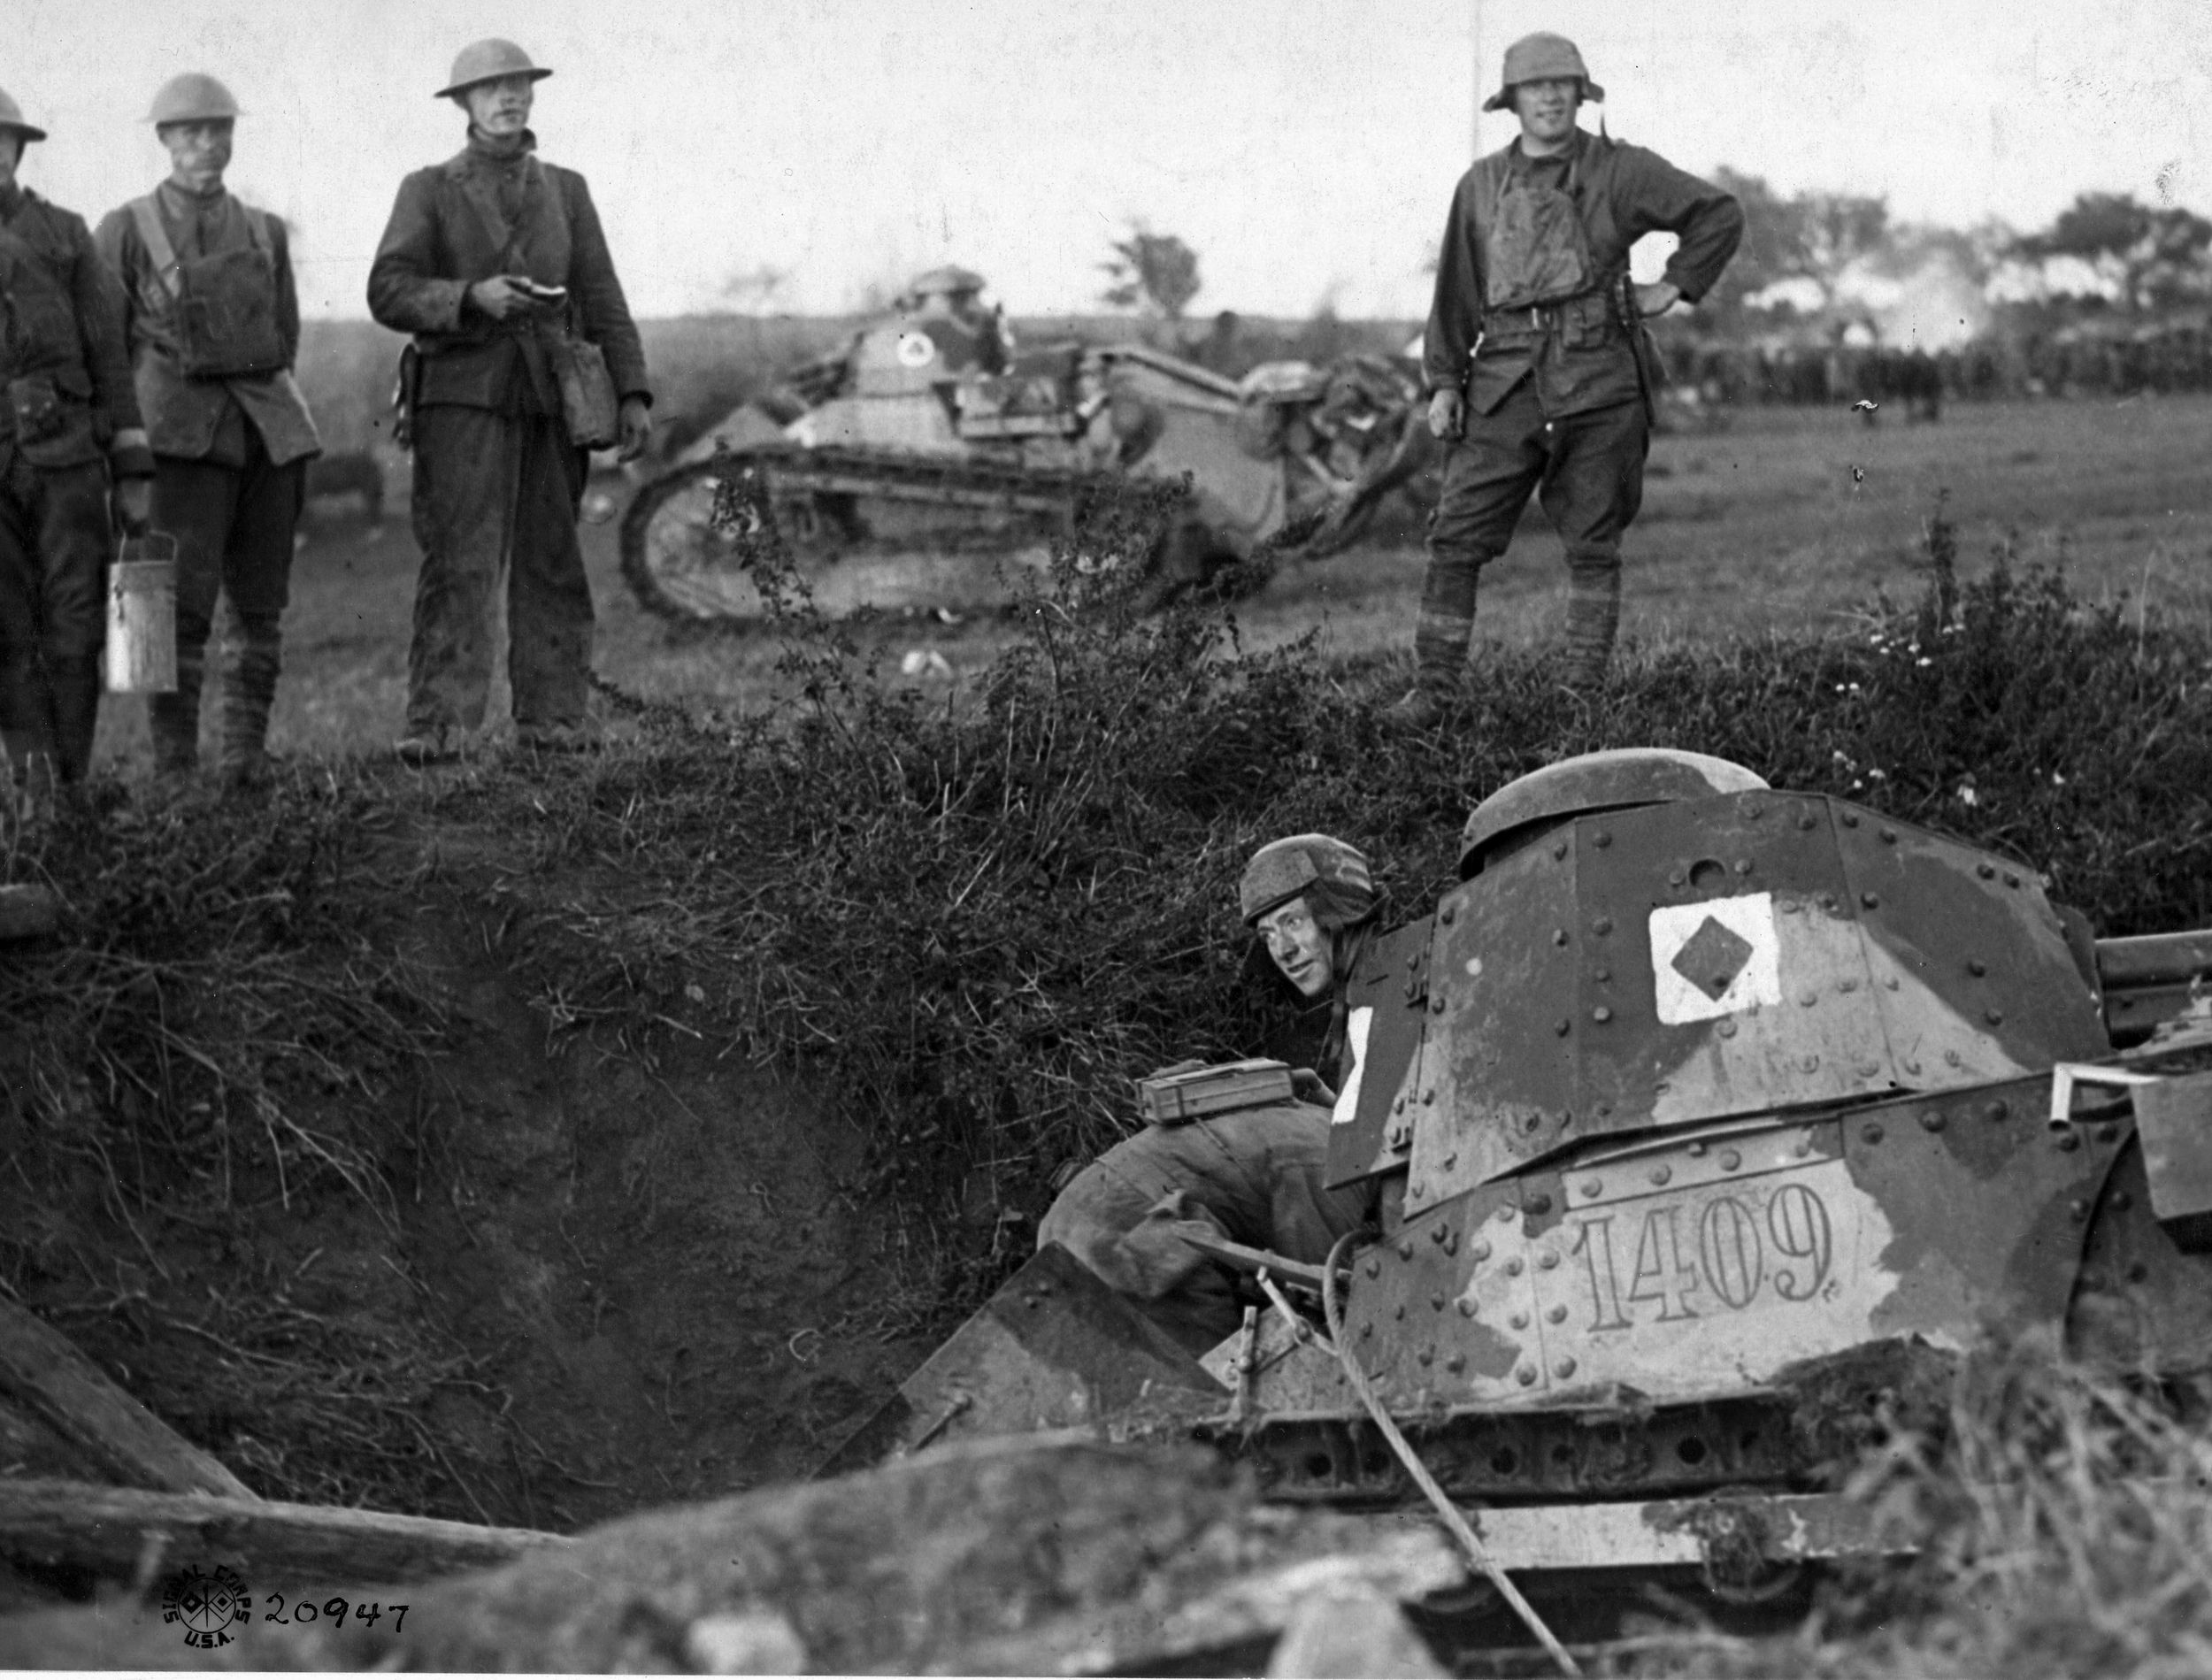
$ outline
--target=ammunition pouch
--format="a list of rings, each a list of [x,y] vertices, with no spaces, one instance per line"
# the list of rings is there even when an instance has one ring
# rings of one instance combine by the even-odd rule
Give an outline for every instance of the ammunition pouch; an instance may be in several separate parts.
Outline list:
[[[543,341],[549,366],[558,390],[564,423],[572,444],[583,449],[602,449],[615,443],[619,437],[618,401],[604,357],[598,346],[574,334],[556,329],[546,334]]]
[[[273,256],[263,213],[243,206],[250,246],[186,261],[179,261],[153,196],[134,200],[131,209],[141,237],[173,300],[172,313],[178,364],[188,379],[218,379],[262,376],[283,371],[288,360],[276,318],[277,288]]]
[[[24,460],[33,466],[56,468],[76,465],[98,458],[100,452],[92,410],[87,403],[71,399],[48,374],[33,374],[7,380],[6,395],[16,449]]]

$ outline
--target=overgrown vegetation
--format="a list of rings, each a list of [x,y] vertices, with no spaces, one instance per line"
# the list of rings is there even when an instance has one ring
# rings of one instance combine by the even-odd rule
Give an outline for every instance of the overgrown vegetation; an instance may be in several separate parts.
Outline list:
[[[1541,652],[1501,656],[1470,676],[1461,708],[1440,735],[1393,735],[1376,716],[1407,679],[1399,660],[1324,661],[1310,642],[1258,656],[1240,649],[1234,617],[1199,605],[1139,619],[1083,555],[1114,552],[1113,522],[1147,518],[1141,507],[1102,510],[1105,533],[1059,556],[1057,587],[1030,604],[1021,638],[977,681],[933,698],[874,680],[861,639],[790,603],[781,708],[734,715],[655,702],[609,751],[583,760],[482,764],[442,785],[365,765],[294,775],[259,809],[167,803],[113,786],[50,827],[7,837],[8,877],[51,880],[73,908],[66,937],[0,962],[0,1166],[26,1212],[0,1223],[0,1285],[153,1340],[182,1337],[206,1351],[189,1386],[147,1396],[204,1441],[258,1443],[250,1472],[265,1491],[468,1515],[469,1442],[422,1427],[426,1398],[479,1380],[465,1360],[361,1291],[340,1311],[273,1252],[237,1254],[245,1289],[180,1320],[146,1299],[175,1241],[240,1245],[238,1208],[379,1221],[438,1167],[419,1115],[389,1112],[389,1093],[453,1039],[438,993],[395,955],[394,930],[440,837],[498,857],[502,960],[520,964],[552,1042],[596,1024],[639,1056],[696,1035],[713,1053],[792,1069],[868,1131],[872,1162],[853,1195],[896,1222],[910,1286],[862,1321],[887,1331],[944,1323],[1025,1254],[1055,1166],[1100,1149],[1129,1124],[1129,1078],[1179,1056],[1241,1054],[1281,1023],[1282,998],[1249,969],[1233,885],[1249,850],[1283,832],[1325,828],[1367,848],[1399,915],[1411,916],[1448,879],[1466,811],[1507,779],[1567,753],[1639,743],[1681,746],[1741,760],[1779,786],[1831,792],[2021,856],[2108,934],[2212,924],[2212,641],[2200,625],[2076,599],[2062,579],[1999,554],[1964,568],[1940,510],[1927,529],[1928,585],[1916,601],[1872,603],[1849,633],[1693,647],[1632,663],[1594,699],[1564,692]],[[112,1214],[112,1252],[73,1246],[42,1211],[90,1184]]]

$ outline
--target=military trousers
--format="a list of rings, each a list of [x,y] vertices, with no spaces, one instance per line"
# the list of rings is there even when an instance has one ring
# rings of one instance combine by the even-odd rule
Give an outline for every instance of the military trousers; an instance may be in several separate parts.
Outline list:
[[[1463,661],[1475,618],[1478,579],[1482,567],[1505,552],[1532,494],[1563,541],[1570,575],[1568,675],[1580,681],[1602,673],[1617,626],[1621,537],[1640,510],[1650,435],[1640,400],[1554,418],[1543,413],[1532,380],[1525,380],[1489,415],[1467,414],[1463,435],[1446,456],[1440,496],[1427,526],[1428,566],[1417,633],[1417,654],[1425,679],[1454,676]]]
[[[588,457],[570,443],[557,416],[505,415],[484,409],[443,404],[421,408],[414,420],[413,528],[421,554],[409,661],[406,723],[411,735],[476,729],[483,723],[495,659],[494,614],[504,583],[513,717],[518,728],[580,725],[586,717],[595,618],[577,529]]]
[[[1306,1104],[1286,1103],[1215,1115],[1177,1127],[1149,1127],[1116,1145],[1068,1183],[1039,1225],[1038,1246],[1057,1241],[1194,1354],[1206,1351],[1239,1328],[1242,1313],[1234,1275],[1183,1242],[1182,1232],[1222,1238],[1316,1265],[1325,1260],[1336,1239],[1364,1224],[1371,1201],[1368,1185],[1325,1189],[1329,1110]]]
[[[288,584],[303,493],[305,461],[273,464],[257,433],[250,426],[246,460],[238,464],[157,456],[150,525],[176,539],[177,690],[149,698],[149,717],[157,770],[180,771],[195,763],[206,649],[219,598],[227,601],[231,615],[224,677],[223,757],[227,765],[243,768],[261,756],[280,665],[280,619],[288,601]]]
[[[99,661],[104,639],[106,572],[112,540],[107,468],[99,461],[62,468],[35,468],[22,459],[11,443],[0,443],[0,734],[14,774],[21,776],[35,761],[44,760],[62,780],[79,780],[89,767],[100,692]]]

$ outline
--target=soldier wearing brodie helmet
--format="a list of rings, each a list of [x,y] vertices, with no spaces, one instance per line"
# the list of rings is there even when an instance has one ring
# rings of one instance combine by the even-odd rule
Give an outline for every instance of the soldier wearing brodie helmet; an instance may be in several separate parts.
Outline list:
[[[13,778],[35,784],[81,779],[90,762],[100,688],[98,663],[104,631],[104,571],[112,536],[108,504],[111,473],[118,514],[127,527],[145,525],[153,465],[131,380],[116,290],[83,220],[17,184],[17,170],[28,143],[46,138],[5,93],[0,93],[0,734]]]
[[[265,771],[265,739],[280,665],[280,630],[308,461],[321,451],[319,433],[292,372],[301,331],[285,223],[233,196],[223,185],[240,109],[229,88],[211,75],[187,72],[157,90],[147,118],[170,159],[170,173],[150,193],[110,213],[98,230],[100,250],[122,281],[137,388],[157,461],[152,522],[176,539],[177,689],[149,697],[148,715],[157,774],[179,778],[196,769],[205,651],[219,595],[228,602],[231,620],[222,703],[221,771],[233,788],[256,784]]]
[[[1237,1329],[1242,1307],[1235,1275],[1190,1246],[1185,1236],[1226,1239],[1310,1263],[1322,1262],[1337,1239],[1363,1224],[1370,1209],[1371,1187],[1325,1188],[1333,1091],[1301,1069],[1294,1094],[1203,1115],[1187,1124],[1152,1124],[1116,1146],[1069,1180],[1038,1227],[1038,1247],[1056,1241],[1187,1348],[1202,1354]],[[1302,999],[1332,1005],[1332,1047],[1341,1047],[1341,1009],[1334,1005],[1379,909],[1367,860],[1356,848],[1327,835],[1307,833],[1275,841],[1255,854],[1239,886],[1243,919],[1261,933],[1274,967]],[[1194,1062],[1163,1073],[1196,1071]],[[1336,1048],[1321,1065],[1333,1073]]]
[[[1578,127],[1579,104],[1604,98],[1571,41],[1538,33],[1508,48],[1501,87],[1484,109],[1514,111],[1522,132],[1509,147],[1479,159],[1456,186],[1442,243],[1424,355],[1431,432],[1448,444],[1441,495],[1428,530],[1429,564],[1416,636],[1419,686],[1392,710],[1396,721],[1418,729],[1434,726],[1466,658],[1481,567],[1504,552],[1530,495],[1536,494],[1565,546],[1570,580],[1564,679],[1578,688],[1601,680],[1615,638],[1619,606],[1620,537],[1639,510],[1657,367],[1641,320],[1703,295],[1734,252],[1744,222],[1734,199],[1648,151]],[[1645,234],[1674,232],[1681,242],[1658,283],[1630,285],[1629,249]]]

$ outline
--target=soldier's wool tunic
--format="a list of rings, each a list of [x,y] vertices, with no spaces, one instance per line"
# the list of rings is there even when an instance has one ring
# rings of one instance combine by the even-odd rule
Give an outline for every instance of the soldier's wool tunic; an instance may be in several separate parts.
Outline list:
[[[306,464],[321,449],[315,424],[293,374],[301,327],[284,224],[243,204],[219,185],[203,193],[168,180],[145,199],[110,212],[98,229],[100,250],[122,280],[137,389],[156,458],[151,525],[176,538],[177,691],[149,697],[149,717],[157,770],[180,772],[195,763],[205,653],[219,593],[229,600],[234,623],[224,695],[223,760],[227,769],[248,771],[260,757],[280,666],[280,618],[286,603]],[[257,312],[273,325],[273,364],[263,370],[204,374],[191,370],[178,318],[180,272],[226,260],[218,300],[234,318]]]
[[[414,173],[403,182],[368,279],[369,308],[380,325],[413,334],[419,356],[414,401],[415,532],[423,554],[410,658],[407,725],[411,735],[480,726],[494,661],[489,610],[503,570],[508,577],[510,669],[517,726],[578,725],[585,717],[594,614],[575,528],[588,459],[565,433],[541,319],[492,320],[467,299],[472,284],[504,273],[568,288],[565,324],[602,349],[618,397],[650,399],[642,351],[584,177],[536,159],[534,138],[510,154],[472,134],[467,148],[444,164]]]
[[[1448,221],[1424,349],[1427,386],[1465,393],[1465,431],[1446,457],[1442,494],[1429,528],[1430,564],[1417,644],[1425,674],[1455,667],[1465,653],[1479,567],[1504,551],[1530,494],[1540,490],[1543,507],[1565,541],[1571,573],[1570,634],[1586,677],[1609,653],[1617,613],[1619,538],[1638,510],[1649,432],[1633,343],[1618,297],[1634,242],[1648,233],[1672,232],[1681,239],[1663,276],[1693,303],[1718,278],[1741,235],[1742,214],[1734,199],[1647,150],[1578,130],[1566,152],[1540,158],[1525,155],[1518,141],[1477,161],[1457,185]]]
[[[121,303],[83,219],[12,183],[0,188],[0,371],[8,395],[0,404],[0,738],[18,768],[35,756],[50,759],[65,780],[81,777],[89,762],[98,702],[106,561],[112,536],[107,506],[110,446],[142,425],[123,340]],[[145,472],[151,464],[136,444],[114,459],[118,472]]]

